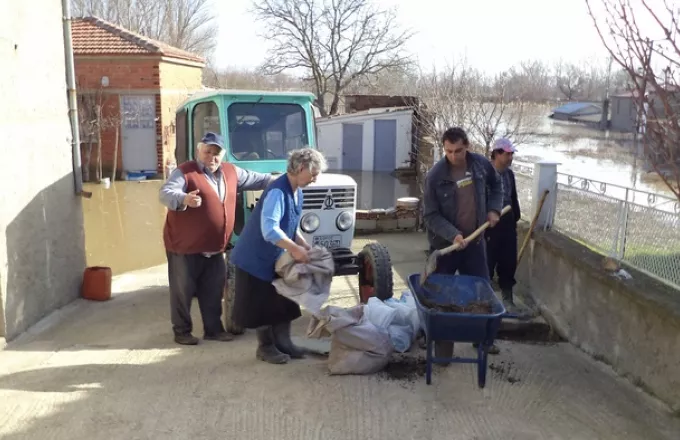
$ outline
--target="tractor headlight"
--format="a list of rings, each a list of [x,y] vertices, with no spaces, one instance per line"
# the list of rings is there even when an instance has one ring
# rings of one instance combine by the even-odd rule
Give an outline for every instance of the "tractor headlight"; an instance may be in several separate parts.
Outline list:
[[[320,225],[320,220],[318,215],[314,213],[306,213],[302,218],[300,224],[300,228],[306,233],[312,233],[318,229]]]
[[[336,225],[339,230],[344,231],[350,229],[353,224],[354,220],[352,214],[348,211],[342,211],[338,216],[336,220]]]

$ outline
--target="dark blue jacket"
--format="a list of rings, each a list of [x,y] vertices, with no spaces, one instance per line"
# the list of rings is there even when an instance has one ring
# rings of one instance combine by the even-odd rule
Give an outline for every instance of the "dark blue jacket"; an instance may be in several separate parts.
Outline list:
[[[453,244],[453,240],[460,232],[455,225],[457,213],[456,199],[455,195],[456,185],[451,176],[450,165],[445,156],[434,165],[427,175],[424,192],[424,210],[423,215],[429,242],[434,249],[440,249]],[[503,201],[503,188],[501,178],[492,165],[484,156],[468,151],[466,161],[474,183],[477,206],[477,228],[486,222],[488,212],[495,211],[500,214]]]
[[[294,242],[302,210],[303,197],[302,191],[298,188],[298,204],[295,203],[294,194],[287,175],[283,174],[268,186],[263,192],[240,235],[234,248],[230,254],[230,261],[238,268],[264,281],[271,281],[275,279],[275,263],[284,251],[284,250],[265,240],[262,233],[261,224],[262,205],[269,191],[273,189],[278,189],[284,192],[286,205],[285,212],[280,223],[280,229]]]

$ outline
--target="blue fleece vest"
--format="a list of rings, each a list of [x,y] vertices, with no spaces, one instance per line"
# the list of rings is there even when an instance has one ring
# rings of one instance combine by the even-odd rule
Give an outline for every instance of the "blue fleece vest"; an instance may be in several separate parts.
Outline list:
[[[299,203],[295,204],[294,193],[287,176],[283,174],[268,186],[263,192],[236,243],[230,254],[230,261],[238,268],[256,277],[266,281],[273,281],[275,277],[275,263],[284,251],[284,250],[265,240],[262,233],[261,226],[262,205],[269,191],[273,189],[278,189],[282,191],[285,197],[285,212],[280,223],[280,227],[287,237],[294,241],[301,215],[303,199],[302,191],[297,189]]]

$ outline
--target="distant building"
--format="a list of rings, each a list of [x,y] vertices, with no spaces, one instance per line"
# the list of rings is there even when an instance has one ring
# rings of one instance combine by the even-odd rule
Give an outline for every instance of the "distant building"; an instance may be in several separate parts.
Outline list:
[[[107,177],[115,165],[117,174],[126,175],[147,174],[151,175],[162,174],[167,161],[173,161],[175,150],[175,109],[189,94],[202,89],[202,70],[206,63],[202,57],[135,33],[95,17],[86,17],[73,20],[73,47],[81,120],[81,135],[83,163],[87,163],[90,145],[97,142],[97,130],[85,123],[96,119],[94,108],[101,105],[102,121],[102,166]],[[89,168],[94,169],[97,153],[91,152]],[[116,153],[116,139],[119,147]]]
[[[392,172],[396,169],[409,167],[414,150],[413,133],[413,109],[408,107],[395,107],[393,108],[375,108],[358,112],[318,118],[316,120],[319,149],[324,152],[331,170]]]
[[[602,115],[602,106],[598,104],[583,102],[571,102],[554,109],[550,117],[554,119],[559,120],[578,122],[592,122],[599,123]]]
[[[637,114],[635,102],[635,92],[624,92],[610,95],[610,123],[609,128],[614,131],[627,132],[631,133],[635,130]]]

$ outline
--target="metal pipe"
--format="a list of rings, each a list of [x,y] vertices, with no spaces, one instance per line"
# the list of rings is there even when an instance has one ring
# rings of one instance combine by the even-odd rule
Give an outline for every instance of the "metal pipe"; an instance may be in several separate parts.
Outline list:
[[[63,28],[65,58],[69,113],[72,135],[72,156],[74,180],[74,186],[76,195],[83,195],[83,188],[81,158],[77,100],[74,62],[72,42],[70,0],[62,0]]]

